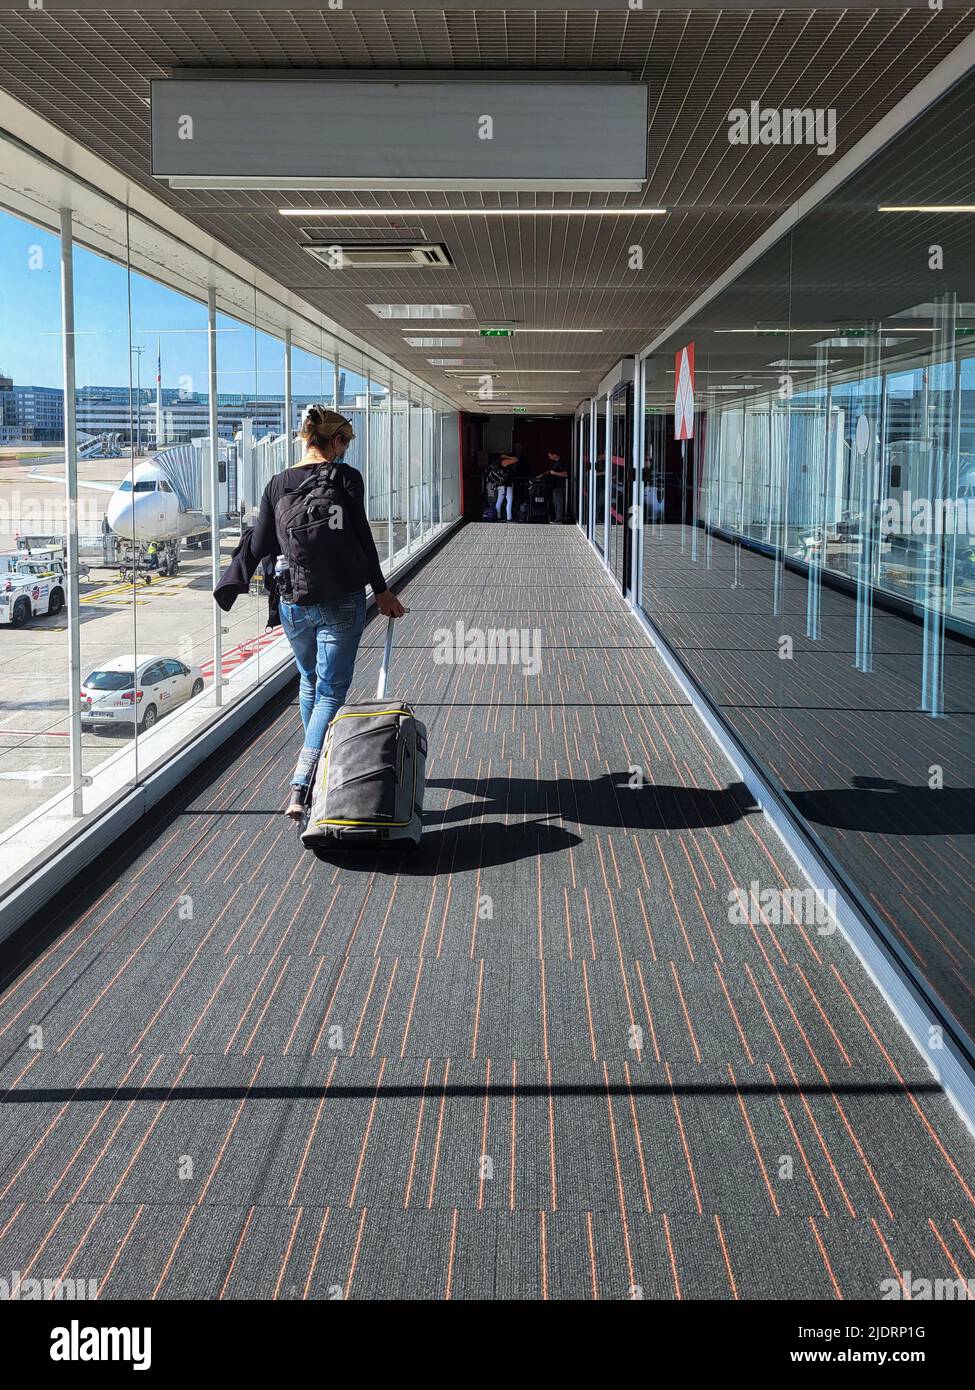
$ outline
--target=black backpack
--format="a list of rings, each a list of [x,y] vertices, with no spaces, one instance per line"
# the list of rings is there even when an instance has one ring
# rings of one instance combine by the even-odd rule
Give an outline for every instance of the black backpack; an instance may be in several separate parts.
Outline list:
[[[340,468],[331,464],[323,464],[311,471],[311,475],[296,489],[282,494],[274,508],[278,542],[289,563],[290,592],[285,595],[289,602],[305,605],[333,600],[366,585],[368,563],[353,528],[350,496],[342,485]]]

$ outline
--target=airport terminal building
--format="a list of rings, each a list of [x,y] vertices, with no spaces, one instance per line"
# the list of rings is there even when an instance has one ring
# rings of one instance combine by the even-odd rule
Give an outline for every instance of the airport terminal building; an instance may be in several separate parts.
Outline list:
[[[88,1280],[101,1301],[618,1300],[809,1306],[824,1321],[838,1300],[924,1304],[975,1297],[975,7],[876,2],[870,6],[448,0],[431,8],[371,0],[311,10],[270,0],[171,6],[51,0],[0,7],[0,1030],[0,1277]],[[281,520],[307,476],[344,491],[337,539],[317,511]],[[351,778],[371,809],[331,785],[348,738]]]

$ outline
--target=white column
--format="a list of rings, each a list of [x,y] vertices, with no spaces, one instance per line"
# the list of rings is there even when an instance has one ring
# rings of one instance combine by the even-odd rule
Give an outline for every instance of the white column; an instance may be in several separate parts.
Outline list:
[[[291,467],[291,442],[293,434],[292,375],[292,331],[289,326],[285,331],[284,386],[284,409],[285,413],[284,432],[286,441],[285,458],[285,467]]]
[[[65,479],[67,563],[66,588],[69,659],[69,747],[72,813],[77,818],[83,814],[83,788],[85,784],[82,763],[80,687],[81,679],[78,519],[77,509],[78,489],[73,271],[73,238],[71,209],[60,209],[61,276],[65,460]]]
[[[218,436],[216,290],[211,285],[208,290],[208,403],[209,407],[211,566],[213,588],[217,584],[221,571],[220,532],[219,440]],[[222,692],[224,681],[222,674],[222,611],[215,602],[213,608],[213,649],[214,703],[218,708],[222,703]]]
[[[406,426],[405,441],[405,454],[406,500],[404,510],[405,538],[405,551],[409,550],[412,538],[412,399],[408,385],[405,391],[406,406],[405,419]]]
[[[388,527],[388,562],[392,561],[394,550],[393,504],[394,488],[393,470],[394,464],[394,444],[393,440],[394,422],[393,406],[395,390],[393,372],[389,372],[389,384],[388,407],[389,415],[387,437],[388,471],[387,513]]]
[[[604,414],[605,418],[604,435],[604,520],[602,546],[602,553],[605,565],[610,566],[610,551],[609,547],[610,533],[611,486],[612,434],[612,397],[609,390],[606,396]]]
[[[444,461],[443,438],[446,419],[445,413],[438,409],[436,413],[437,423],[438,449],[438,486],[437,490],[438,502],[437,525],[441,525],[443,521],[444,498],[443,481],[443,467]]]
[[[371,440],[371,377],[367,370],[366,379],[366,403],[364,417],[363,463],[364,495],[367,519],[372,521],[372,507],[370,493],[370,462]]]

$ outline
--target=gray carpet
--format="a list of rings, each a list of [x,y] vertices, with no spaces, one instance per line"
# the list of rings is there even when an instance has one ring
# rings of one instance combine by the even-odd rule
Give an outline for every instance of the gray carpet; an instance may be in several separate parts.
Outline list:
[[[415,702],[430,731],[426,831],[421,851],[326,865],[300,850],[281,813],[300,740],[295,692],[232,741],[147,823],[145,832],[6,949],[0,1012],[0,1269],[27,1279],[81,1278],[107,1298],[878,1298],[899,1270],[934,1279],[975,1277],[975,1145],[847,946],[811,921],[729,920],[729,892],[805,886],[775,835],[695,718],[575,528],[472,525],[460,532],[409,583],[391,689]],[[460,621],[469,629],[525,627],[539,667],[444,663],[437,629]],[[368,627],[353,695],[370,696],[378,664],[381,624]]]

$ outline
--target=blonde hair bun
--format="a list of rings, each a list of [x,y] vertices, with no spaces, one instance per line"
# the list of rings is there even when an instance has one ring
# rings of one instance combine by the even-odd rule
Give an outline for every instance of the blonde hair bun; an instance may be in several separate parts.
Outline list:
[[[322,404],[310,404],[305,409],[299,434],[305,444],[323,450],[339,435],[349,442],[355,437],[351,422],[335,410]]]

